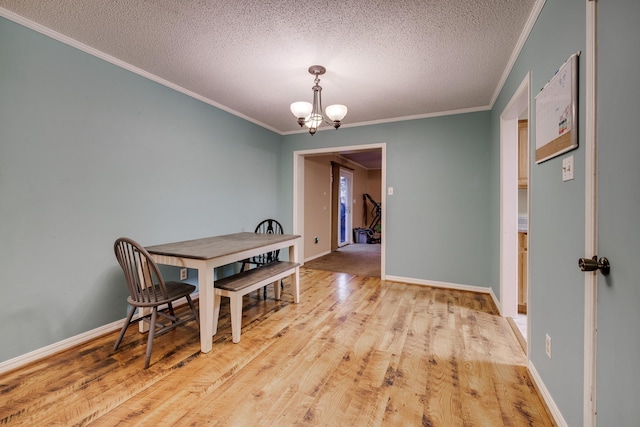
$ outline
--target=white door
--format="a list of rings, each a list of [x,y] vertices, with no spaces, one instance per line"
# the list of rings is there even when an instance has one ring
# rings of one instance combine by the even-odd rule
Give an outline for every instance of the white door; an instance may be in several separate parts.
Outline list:
[[[338,220],[337,224],[338,230],[338,246],[340,247],[353,242],[352,241],[352,201],[353,175],[351,172],[341,168],[339,178],[338,211]]]
[[[597,199],[597,249],[585,256],[607,257],[611,264],[610,274],[606,275],[601,271],[590,274],[597,278],[597,314],[594,319],[597,326],[595,384],[597,426],[637,426],[640,419],[640,371],[638,362],[640,357],[640,149],[638,120],[640,92],[637,73],[640,63],[637,46],[640,39],[640,1],[597,1]]]

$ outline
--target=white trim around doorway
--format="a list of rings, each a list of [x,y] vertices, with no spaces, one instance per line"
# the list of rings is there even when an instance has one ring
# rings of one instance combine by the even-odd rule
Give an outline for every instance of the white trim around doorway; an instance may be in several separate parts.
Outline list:
[[[585,257],[589,258],[597,253],[597,84],[597,2],[586,0],[586,38],[585,121]],[[584,281],[585,292],[584,323],[584,379],[583,402],[583,426],[596,427],[596,380],[597,328],[597,274],[586,273]]]
[[[383,235],[386,231],[386,168],[386,143],[374,143],[370,144],[333,147],[303,150],[298,150],[293,152],[293,234],[303,235],[304,229],[304,162],[305,156],[312,155],[336,153],[347,151],[369,150],[374,149],[381,149],[382,160],[381,181],[381,224]],[[386,239],[383,238],[381,244],[381,279],[385,281],[386,273]],[[298,245],[298,260],[304,260],[304,245]]]
[[[530,114],[530,98],[531,77],[528,73],[503,111],[500,118],[500,311],[502,316],[516,318],[517,311],[518,256],[517,252],[518,244],[518,188],[517,184],[518,168],[518,119],[525,110]],[[528,198],[529,211],[531,210],[530,195]],[[530,182],[529,176],[526,181]],[[530,176],[530,167],[528,171]]]

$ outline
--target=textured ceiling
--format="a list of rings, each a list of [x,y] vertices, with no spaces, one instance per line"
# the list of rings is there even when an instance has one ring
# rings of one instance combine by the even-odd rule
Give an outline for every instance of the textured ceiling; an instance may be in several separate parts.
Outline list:
[[[432,115],[449,111],[483,109],[491,105],[536,0],[370,0],[366,1],[248,0],[222,1],[200,0],[50,0],[46,1],[0,0],[0,15],[31,21],[160,78],[212,104],[280,133],[301,130],[289,110],[290,102],[301,100],[311,102],[313,77],[306,71],[311,64],[325,65],[327,72],[321,79],[324,106],[339,102],[348,106],[349,112],[343,122],[345,126]]]

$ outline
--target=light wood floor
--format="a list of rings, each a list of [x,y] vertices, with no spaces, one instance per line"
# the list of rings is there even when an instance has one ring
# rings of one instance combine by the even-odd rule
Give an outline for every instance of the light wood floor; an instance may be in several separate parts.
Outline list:
[[[130,328],[118,352],[111,351],[117,332],[0,376],[0,425],[164,425],[277,426],[314,425],[341,426],[545,426],[553,425],[525,367],[525,356],[506,320],[498,316],[489,295],[439,289],[301,268],[301,304],[293,304],[286,284],[282,302],[273,301],[271,288],[267,301],[258,299],[255,293],[245,297],[242,338],[238,345],[231,342],[228,302],[223,301],[221,322],[210,353],[200,354],[197,326],[193,322],[156,339],[149,370],[143,370],[146,336]]]

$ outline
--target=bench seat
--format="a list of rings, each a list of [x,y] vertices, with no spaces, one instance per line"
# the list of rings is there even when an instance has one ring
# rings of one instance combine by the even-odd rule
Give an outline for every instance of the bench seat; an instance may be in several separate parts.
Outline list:
[[[279,281],[284,278],[298,273],[300,264],[295,262],[275,261],[268,264],[252,269],[215,281],[214,286],[214,317],[213,334],[216,335],[221,299],[222,296],[230,298],[230,304],[232,335],[233,343],[240,342],[242,315],[242,310],[243,296],[272,283],[274,284],[275,299],[279,300],[281,291]],[[294,295],[297,295],[297,290],[294,290]],[[297,283],[297,280],[291,282]]]

